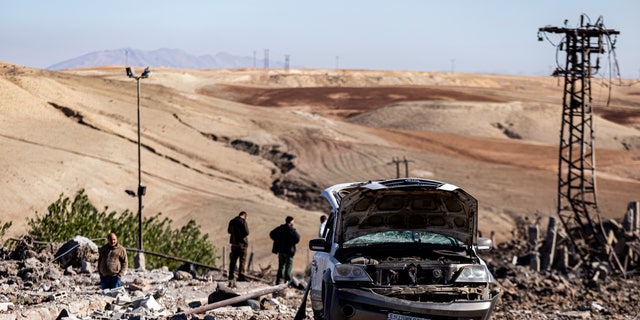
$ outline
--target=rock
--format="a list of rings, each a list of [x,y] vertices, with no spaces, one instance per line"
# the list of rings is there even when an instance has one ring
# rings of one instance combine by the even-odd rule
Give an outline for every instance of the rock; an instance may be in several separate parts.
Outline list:
[[[6,315],[11,319],[54,319],[61,314],[60,320],[75,317],[82,319],[216,319],[293,320],[304,291],[300,287],[307,286],[304,276],[295,277],[292,286],[278,292],[234,305],[215,309],[199,315],[179,316],[180,312],[268,287],[268,282],[252,281],[237,283],[236,289],[226,286],[227,281],[222,272],[209,272],[199,279],[188,277],[184,280],[176,279],[175,274],[167,270],[131,270],[122,278],[127,287],[107,290],[100,290],[98,274],[73,273],[73,267],[68,267],[66,273],[55,264],[45,263],[27,256],[24,260],[0,260],[0,320]],[[630,315],[636,315],[640,304],[640,275],[631,269],[626,278],[608,272],[606,279],[594,279],[588,287],[580,270],[561,272],[534,272],[526,266],[512,265],[510,257],[522,255],[530,250],[521,241],[497,246],[494,250],[484,253],[487,262],[503,292],[494,314],[493,319],[624,319]],[[68,311],[69,318],[63,315],[62,310]]]
[[[93,268],[91,263],[87,262],[86,260],[82,260],[81,263],[81,268],[80,273],[86,274],[90,274],[93,272]]]
[[[97,261],[98,255],[98,246],[88,238],[80,236],[75,236],[74,238],[61,246],[56,253],[54,259],[59,262],[61,268],[66,269],[70,266],[77,268],[82,268],[82,261],[88,261],[93,262]]]
[[[193,277],[189,272],[177,270],[177,271],[174,272],[174,279],[177,280],[189,280],[193,278]]]

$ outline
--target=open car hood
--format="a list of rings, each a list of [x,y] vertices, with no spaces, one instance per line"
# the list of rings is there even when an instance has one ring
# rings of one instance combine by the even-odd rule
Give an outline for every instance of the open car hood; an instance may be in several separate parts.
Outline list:
[[[326,189],[322,193],[332,206],[332,212],[337,216],[336,227],[336,242],[341,245],[345,242],[364,235],[386,231],[406,231],[427,232],[439,234],[454,238],[468,246],[474,244],[476,240],[477,220],[477,200],[459,187],[446,183],[433,180],[409,178],[340,184]]]

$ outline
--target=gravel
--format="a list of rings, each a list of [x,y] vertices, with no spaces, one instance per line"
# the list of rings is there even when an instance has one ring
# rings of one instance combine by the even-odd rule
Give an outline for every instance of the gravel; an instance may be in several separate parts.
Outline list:
[[[27,244],[23,243],[12,251],[7,248],[0,248],[0,319],[218,319],[293,319],[302,300],[306,283],[302,280],[296,282],[297,286],[292,286],[239,303],[185,316],[192,309],[204,306],[225,295],[243,295],[274,288],[271,279],[259,279],[255,274],[250,281],[230,283],[220,271],[210,271],[199,274],[163,269],[142,271],[130,270],[123,278],[124,287],[117,290],[100,290],[98,276],[85,262],[84,267],[72,267],[62,268],[59,262],[53,262],[53,252],[64,244],[52,245],[37,252]],[[614,273],[603,273],[594,279],[586,279],[581,269],[563,273],[554,271],[538,272],[513,262],[527,254],[527,243],[521,240],[499,244],[484,256],[501,288],[502,294],[494,313],[494,319],[637,319],[640,315],[638,310],[640,305],[640,277],[637,270],[631,270],[624,276]],[[307,302],[306,318],[312,318],[312,312]],[[304,275],[298,274],[296,279],[304,279]]]

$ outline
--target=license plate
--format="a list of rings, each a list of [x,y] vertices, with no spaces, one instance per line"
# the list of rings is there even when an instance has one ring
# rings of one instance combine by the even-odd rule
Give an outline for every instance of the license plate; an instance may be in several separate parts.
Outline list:
[[[410,316],[401,315],[399,314],[389,313],[387,317],[388,320],[429,320],[429,318],[416,317]]]

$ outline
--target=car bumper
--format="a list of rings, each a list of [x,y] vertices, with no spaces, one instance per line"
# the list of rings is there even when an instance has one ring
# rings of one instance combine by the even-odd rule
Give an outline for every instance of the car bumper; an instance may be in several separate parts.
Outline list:
[[[473,301],[459,301],[448,303],[420,302],[400,299],[383,296],[367,291],[345,288],[334,288],[330,294],[332,303],[329,311],[330,315],[329,319],[347,319],[351,320],[366,319],[370,320],[383,319],[388,319],[389,313],[399,314],[411,317],[428,319],[432,318],[443,319],[490,319],[493,310],[499,298],[500,294],[498,293],[489,300]]]

